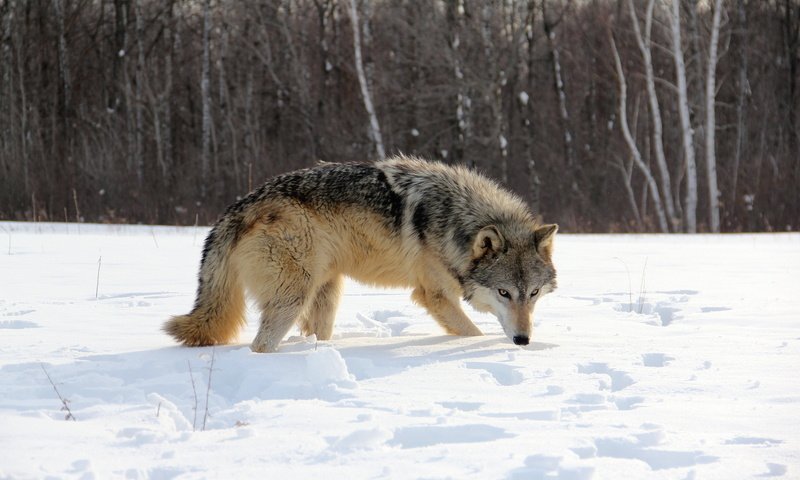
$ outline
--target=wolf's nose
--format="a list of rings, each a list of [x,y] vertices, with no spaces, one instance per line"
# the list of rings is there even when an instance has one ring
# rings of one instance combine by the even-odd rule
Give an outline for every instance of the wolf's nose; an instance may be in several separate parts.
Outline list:
[[[529,343],[529,337],[527,336],[514,336],[513,339],[514,344],[519,345],[528,345]]]

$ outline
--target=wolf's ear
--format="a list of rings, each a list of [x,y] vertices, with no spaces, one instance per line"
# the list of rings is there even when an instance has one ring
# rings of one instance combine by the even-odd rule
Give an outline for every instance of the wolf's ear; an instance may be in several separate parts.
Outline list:
[[[554,236],[558,229],[558,225],[554,224],[548,224],[537,228],[534,232],[534,240],[536,249],[539,254],[548,258],[551,256]]]
[[[478,259],[491,252],[497,252],[503,249],[504,244],[504,240],[498,229],[494,226],[487,226],[480,230],[476,236],[472,249],[472,255],[473,259]]]

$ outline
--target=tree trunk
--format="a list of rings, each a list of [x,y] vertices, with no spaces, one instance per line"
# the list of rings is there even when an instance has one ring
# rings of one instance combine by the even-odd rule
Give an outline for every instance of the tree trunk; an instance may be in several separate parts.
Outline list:
[[[717,183],[717,177],[715,143],[715,136],[716,124],[715,113],[716,73],[720,21],[722,6],[722,0],[715,0],[710,39],[706,79],[706,149],[705,147],[709,204],[709,222],[710,230],[717,234],[720,230],[719,193]]]
[[[474,155],[467,155],[472,135],[471,120],[471,99],[467,90],[466,86],[462,54],[460,49],[463,26],[463,5],[461,0],[448,0],[446,4],[446,10],[449,32],[449,45],[451,50],[453,74],[456,93],[454,99],[453,118],[455,125],[456,138],[454,144],[452,159],[456,162],[462,161],[466,156],[469,160],[468,164],[472,168],[476,167]]]
[[[730,208],[735,208],[738,186],[739,170],[746,131],[745,126],[746,104],[750,92],[748,76],[747,40],[748,32],[745,0],[737,0],[736,34],[738,49],[737,93],[736,102],[736,138],[732,171],[732,180],[730,200]]]
[[[174,4],[174,0],[169,1],[167,20],[165,24],[165,41],[167,48],[165,63],[165,82],[161,104],[163,108],[163,163],[162,176],[164,185],[169,185],[170,173],[174,164],[173,153],[173,120],[172,115],[173,111],[172,106],[174,99],[172,94],[174,82],[173,77],[173,59],[180,48],[180,34],[177,29],[177,22],[175,21]]]
[[[527,13],[525,25],[525,32],[527,48],[527,77],[524,83],[526,90],[521,92],[519,96],[520,120],[523,133],[524,159],[525,157],[531,208],[535,214],[540,213],[540,192],[541,180],[538,174],[533,148],[536,131],[534,124],[534,108],[530,95],[534,90],[535,37],[533,33],[536,9],[535,0],[527,0]]]
[[[574,136],[572,131],[567,102],[565,87],[562,75],[562,68],[560,60],[560,55],[553,24],[547,19],[547,0],[542,0],[543,26],[546,38],[547,38],[554,79],[554,85],[558,102],[560,119],[562,124],[564,149],[566,163],[569,169],[574,168],[576,164],[573,143]]]
[[[681,36],[680,9],[679,0],[672,0],[672,13],[670,19],[670,24],[672,36],[672,47],[676,70],[678,94],[678,104],[681,127],[681,132],[686,168],[687,189],[684,210],[686,233],[697,233],[696,217],[697,203],[697,171],[695,155],[695,148],[692,129],[687,88],[687,76],[682,47]]]
[[[210,0],[205,0],[203,8],[203,26],[202,49],[201,97],[202,109],[202,130],[201,171],[201,180],[200,190],[202,198],[206,198],[210,171],[211,121],[210,65],[210,33],[211,29],[210,4]]]
[[[499,161],[500,179],[504,184],[508,184],[508,168],[507,157],[508,147],[507,132],[503,116],[503,109],[502,86],[505,82],[504,71],[498,64],[495,54],[495,48],[492,36],[493,5],[488,2],[483,4],[481,12],[481,38],[489,77],[485,87],[484,97],[490,102],[489,109],[491,113],[491,122],[489,126],[489,142],[492,150],[496,147]]]
[[[640,152],[630,131],[627,118],[627,86],[620,58],[613,37],[609,39],[612,48],[619,85],[619,104],[620,124],[623,136],[634,160],[640,170],[645,177],[650,190],[657,216],[660,230],[665,233],[669,232],[666,215],[660,199],[656,183],[649,168],[642,159]]]
[[[672,196],[671,177],[665,156],[663,142],[663,129],[660,108],[655,86],[655,80],[651,50],[651,33],[655,0],[648,0],[646,12],[644,37],[642,35],[632,0],[627,0],[630,15],[637,43],[644,61],[647,91],[651,113],[653,146],[661,181],[661,194],[666,211],[670,221],[670,226],[673,231],[677,230],[679,221],[676,215]]]
[[[143,41],[142,43],[143,31],[143,27],[141,7],[141,0],[135,0],[134,7],[137,55],[135,78],[136,85],[135,90],[135,159],[134,161],[138,186],[141,189],[144,183],[144,119],[143,121],[144,111],[143,88],[145,63]]]
[[[378,159],[382,159],[386,157],[379,122],[373,104],[364,68],[362,57],[360,30],[360,24],[356,1],[358,0],[349,0],[349,13],[353,34],[353,39],[355,62],[359,83],[365,108],[369,117],[370,125],[370,136],[374,143]]]

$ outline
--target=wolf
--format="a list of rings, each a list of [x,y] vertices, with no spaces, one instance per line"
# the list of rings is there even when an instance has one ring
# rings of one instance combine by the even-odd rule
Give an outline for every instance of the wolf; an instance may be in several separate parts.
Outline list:
[[[345,275],[370,286],[412,288],[411,300],[426,309],[448,334],[467,336],[483,335],[460,307],[461,297],[477,311],[493,313],[513,344],[528,345],[532,331],[532,313],[538,300],[556,288],[556,272],[552,259],[555,224],[540,224],[521,199],[480,174],[466,168],[401,155],[371,164],[326,164],[276,176],[228,208],[208,234],[203,249],[196,300],[190,314],[172,317],[162,328],[188,347],[230,343],[244,324],[246,294],[254,299],[260,311],[260,326],[250,348],[256,352],[273,352],[295,323],[303,334],[330,340]]]

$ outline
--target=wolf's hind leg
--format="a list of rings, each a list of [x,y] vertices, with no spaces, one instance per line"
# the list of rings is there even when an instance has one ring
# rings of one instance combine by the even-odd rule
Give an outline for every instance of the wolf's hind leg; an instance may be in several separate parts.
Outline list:
[[[332,334],[336,312],[340,298],[344,281],[343,276],[338,275],[329,281],[321,286],[315,295],[313,301],[309,304],[305,313],[301,318],[299,323],[303,335],[308,336],[314,333],[319,340],[329,340]]]
[[[251,350],[260,353],[266,353],[276,351],[279,344],[289,331],[295,322],[302,310],[302,306],[298,302],[291,304],[262,305],[262,309],[259,329],[251,345]]]
[[[415,289],[412,293],[412,300],[425,308],[443,328],[449,334],[464,336],[480,336],[482,333],[462,310],[456,298],[451,298],[446,292],[439,290],[425,288],[420,286]]]

